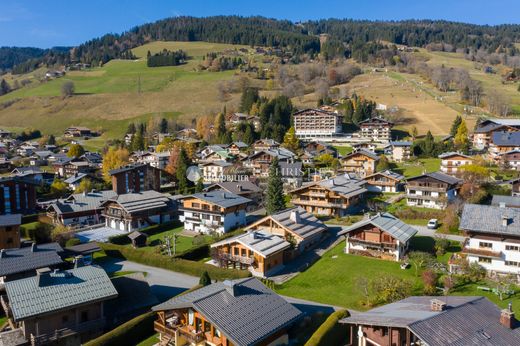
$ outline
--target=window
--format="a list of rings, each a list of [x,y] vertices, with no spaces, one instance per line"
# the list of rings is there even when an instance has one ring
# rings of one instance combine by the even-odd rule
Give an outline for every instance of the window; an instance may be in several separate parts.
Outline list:
[[[210,332],[211,330],[211,324],[209,322],[205,321],[204,322],[204,332]]]
[[[512,245],[506,245],[505,248],[506,250],[513,251],[520,251],[520,246]]]
[[[493,261],[490,258],[480,257],[478,258],[478,262],[483,263],[490,263]]]
[[[202,214],[201,217],[203,220],[210,220],[210,215],[206,214]]]
[[[239,249],[235,247],[234,250],[234,255],[237,256],[239,255]]]
[[[479,242],[479,247],[481,248],[492,249],[492,243],[486,242]]]
[[[86,310],[81,312],[81,323],[87,322],[89,318],[88,310]]]
[[[200,203],[192,203],[192,208],[196,208],[196,209],[200,208]]]
[[[505,261],[505,265],[508,266],[520,267],[520,262],[512,261]]]
[[[4,205],[6,215],[11,213],[11,208],[10,193],[8,185],[3,187],[4,199]]]

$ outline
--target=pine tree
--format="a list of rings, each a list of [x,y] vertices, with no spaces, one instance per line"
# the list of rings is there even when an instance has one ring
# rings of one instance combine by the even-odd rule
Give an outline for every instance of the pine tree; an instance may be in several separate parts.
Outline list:
[[[268,215],[272,214],[285,209],[285,196],[283,190],[283,183],[279,167],[279,163],[278,158],[274,158],[270,166],[269,170],[269,174],[267,190],[266,205],[266,211]]]
[[[203,191],[204,189],[203,179],[202,178],[198,180],[196,185],[195,188],[195,192],[198,193]]]
[[[203,286],[207,286],[211,284],[212,283],[208,271],[204,271],[201,276],[199,281],[199,285]]]
[[[457,115],[453,122],[450,130],[450,134],[451,136],[455,136],[459,127],[462,122],[463,121],[461,116],[459,115]]]
[[[136,128],[135,123],[131,123],[128,125],[127,132],[129,134],[135,134],[137,129]]]
[[[187,169],[190,163],[187,155],[185,150],[181,147],[177,161],[176,178],[178,186],[178,192],[183,194],[188,193],[189,182],[187,178]]]
[[[429,130],[424,140],[424,142],[423,151],[426,156],[432,156],[432,155],[434,152],[435,145],[434,138],[430,131]]]
[[[56,145],[56,141],[55,136],[51,134],[48,139],[47,144],[50,145]]]
[[[250,145],[254,143],[255,139],[253,125],[251,124],[249,124],[246,129],[242,138],[242,141],[247,144]]]
[[[164,118],[162,118],[159,125],[159,129],[160,133],[167,133],[168,131],[168,121]]]
[[[215,121],[215,125],[216,135],[217,139],[221,139],[226,133],[227,132],[225,124],[225,117],[223,113],[219,113],[216,118]]]

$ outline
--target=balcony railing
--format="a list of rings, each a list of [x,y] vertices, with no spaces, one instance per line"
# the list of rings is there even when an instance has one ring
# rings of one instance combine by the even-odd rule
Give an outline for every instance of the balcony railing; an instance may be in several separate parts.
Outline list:
[[[230,261],[244,264],[248,265],[252,265],[254,262],[254,258],[243,256],[237,255],[233,255],[228,253],[220,252],[218,255],[225,259]]]
[[[362,240],[354,238],[349,238],[348,240],[350,244],[355,245],[359,245],[375,247],[389,249],[397,249],[397,244],[393,243],[383,242],[376,242],[364,240]]]
[[[154,330],[159,333],[169,335],[167,336],[173,337],[177,336],[182,337],[192,343],[198,344],[199,343],[206,339],[203,331],[196,332],[188,330],[186,326],[179,325],[171,326],[172,327],[163,325],[160,321],[154,321]]]
[[[305,205],[316,206],[334,208],[348,208],[348,205],[343,203],[336,203],[325,201],[306,200],[298,199],[293,199],[291,202],[294,204],[301,204]]]
[[[81,333],[93,330],[103,328],[105,324],[105,318],[95,320],[86,322],[78,324],[78,325],[56,330],[52,333],[43,334],[37,335],[31,334],[30,337],[31,345],[36,346],[43,345],[55,342],[62,338],[75,334]]]
[[[464,246],[461,252],[464,254],[473,255],[481,257],[495,258],[499,259],[502,258],[502,252],[498,251],[494,251],[482,248],[473,248],[466,246]]]

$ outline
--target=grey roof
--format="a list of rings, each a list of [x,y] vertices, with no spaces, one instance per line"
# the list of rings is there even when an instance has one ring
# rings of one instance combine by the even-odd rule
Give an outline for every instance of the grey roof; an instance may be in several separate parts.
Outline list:
[[[132,163],[134,164],[129,164],[121,167],[117,169],[110,170],[109,173],[111,175],[119,174],[120,173],[133,170],[139,168],[147,166],[147,164],[143,163]]]
[[[470,159],[472,159],[472,157],[464,154],[463,153],[455,152],[447,152],[439,155],[438,158],[443,159],[453,156],[459,156],[464,157]]]
[[[362,194],[367,192],[365,186],[366,182],[360,179],[358,179],[348,174],[344,174],[329,179],[325,179],[315,183],[322,187],[335,192],[344,197],[348,198]],[[304,187],[308,187],[308,185]]]
[[[241,244],[262,256],[264,258],[270,255],[289,248],[292,245],[281,237],[260,231],[252,231],[229,238],[213,244],[210,247],[216,247],[237,242]]]
[[[0,226],[4,227],[5,226],[12,226],[19,225],[21,224],[22,216],[21,214],[7,214],[3,215],[0,215]]]
[[[31,246],[27,247],[8,249],[4,249],[4,254],[0,258],[0,276],[3,276],[26,272],[40,268],[58,265],[64,263],[58,253],[64,251],[58,243],[37,244],[34,253]]]
[[[485,233],[491,233],[505,235],[511,235],[520,236],[520,209],[514,208],[496,206],[469,204],[465,204],[462,213],[459,228],[466,231]],[[507,226],[503,226],[503,218],[507,218]]]
[[[359,149],[343,157],[346,158],[359,154],[362,154],[373,159],[374,160],[379,160],[379,156],[375,153],[369,150],[363,149]]]
[[[226,167],[233,166],[233,164],[224,160],[218,160],[214,161],[208,162],[201,164],[201,166],[215,166]]]
[[[152,190],[148,190],[137,193],[130,193],[118,195],[114,196],[101,204],[103,205],[109,202],[114,202],[120,205],[126,212],[130,213],[137,212],[141,212],[147,210],[161,208],[165,208],[171,205],[172,200],[170,195],[165,194]]]
[[[462,182],[462,180],[449,175],[445,174],[441,172],[430,172],[432,173],[427,173],[417,176],[406,179],[409,181],[417,179],[424,177],[429,177],[442,182],[446,183],[450,185],[454,185],[458,184]]]
[[[496,124],[518,127],[520,127],[520,119],[516,118],[511,118],[507,119],[501,118],[488,118],[490,119],[486,119],[486,121],[495,123]]]
[[[66,247],[65,249],[66,253],[72,255],[72,256],[77,255],[87,255],[91,254],[95,252],[101,251],[101,249],[97,243],[95,242],[87,242],[89,243],[84,243],[72,246]]]
[[[413,144],[411,141],[391,141],[389,144],[393,146],[399,147],[410,146]]]
[[[474,132],[477,133],[489,133],[487,132],[493,131],[504,126],[503,124],[489,123],[488,124],[480,125],[476,128]]]
[[[251,200],[247,198],[228,192],[221,190],[212,191],[199,193],[191,195],[191,197],[203,200],[209,203],[217,205],[224,208],[230,207],[247,203],[251,202]]]
[[[129,239],[134,240],[140,237],[143,237],[143,235],[146,239],[147,235],[146,234],[138,231],[134,231],[129,234],[128,233],[128,238],[131,238]]]
[[[492,134],[492,141],[494,145],[501,146],[520,146],[520,131],[516,132],[497,131]]]
[[[236,346],[256,345],[275,333],[289,326],[302,317],[303,313],[267,287],[254,277],[240,280],[218,282],[188,293],[175,297],[168,301],[153,308],[154,312],[182,308],[193,308],[204,316],[208,321],[214,325]]]
[[[302,168],[303,166],[302,162],[298,161],[294,162],[285,161],[281,161],[279,162],[280,172],[283,178],[292,177],[299,177],[303,176],[303,172]]]
[[[371,217],[364,220],[358,222],[350,226],[338,233],[340,235],[344,235],[356,230],[363,226],[370,224],[376,227],[389,234],[394,238],[404,243],[408,242],[418,231],[414,228],[403,222],[399,219],[389,213],[385,213],[381,214],[377,214]]]
[[[67,184],[72,184],[77,182],[81,180],[86,177],[88,177],[88,174],[84,173],[79,173],[67,178],[64,182]]]
[[[266,217],[255,223],[260,223],[267,218],[271,218],[284,227],[304,239],[326,231],[328,229],[326,225],[319,220],[313,215],[300,207],[292,207]],[[294,222],[291,218],[291,213],[296,213],[299,222]]]
[[[367,180],[372,177],[378,175],[382,175],[398,180],[403,180],[405,177],[402,175],[398,173],[394,172],[390,170],[387,170],[383,171],[377,172],[369,176],[365,177],[365,180]]]
[[[491,203],[491,205],[495,206],[499,206],[502,204],[505,206],[510,207],[514,207],[519,208],[520,206],[520,197],[514,196],[494,195],[493,195]]]
[[[70,213],[95,210],[101,208],[101,203],[118,195],[112,190],[105,190],[99,191],[89,192],[85,194],[84,193],[74,194],[65,199],[61,199],[54,203],[48,207],[51,208],[59,215],[63,214]]]
[[[23,320],[31,317],[62,310],[81,305],[109,299],[117,297],[117,292],[106,273],[102,268],[95,266],[85,266],[65,271],[57,271],[44,274],[40,277],[40,285],[37,276],[8,282],[5,283],[5,287],[13,315],[15,321]]]
[[[245,148],[250,147],[247,144],[241,141],[237,141],[232,143],[233,144],[240,148]]]
[[[263,190],[255,184],[249,181],[243,181],[231,182],[225,181],[227,182],[219,182],[212,185],[207,188],[208,191],[218,188],[225,190],[231,193],[239,195],[249,193],[257,193]]]

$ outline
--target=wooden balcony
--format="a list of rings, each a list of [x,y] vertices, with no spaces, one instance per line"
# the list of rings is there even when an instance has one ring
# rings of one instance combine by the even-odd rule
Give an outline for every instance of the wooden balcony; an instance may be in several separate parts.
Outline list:
[[[168,336],[173,338],[177,337],[181,337],[187,340],[188,342],[197,344],[205,340],[205,334],[201,331],[197,332],[190,330],[187,326],[179,325],[167,326],[163,325],[160,321],[156,320],[154,323],[154,330],[159,333],[164,334]]]
[[[44,345],[56,342],[63,338],[76,334],[97,330],[101,330],[105,325],[105,318],[101,318],[96,320],[86,322],[78,324],[72,327],[55,330],[54,333],[50,333],[37,335],[31,334],[30,337],[31,346],[35,346]]]
[[[353,238],[348,238],[349,243],[355,246],[357,245],[366,246],[374,248],[389,249],[393,250],[397,249],[397,244],[395,243],[381,242],[376,242],[364,240]]]
[[[331,208],[349,208],[348,204],[342,203],[335,203],[326,201],[306,200],[298,199],[295,199],[291,200],[292,203],[298,205],[304,205],[315,206]]]
[[[477,256],[481,257],[492,258],[501,259],[502,257],[502,252],[498,251],[494,251],[484,248],[473,248],[466,246],[464,246],[461,252],[464,254]]]
[[[234,255],[228,253],[222,252],[221,252],[217,255],[220,256],[226,260],[233,262],[249,265],[253,264],[255,260],[252,258],[244,256]]]

